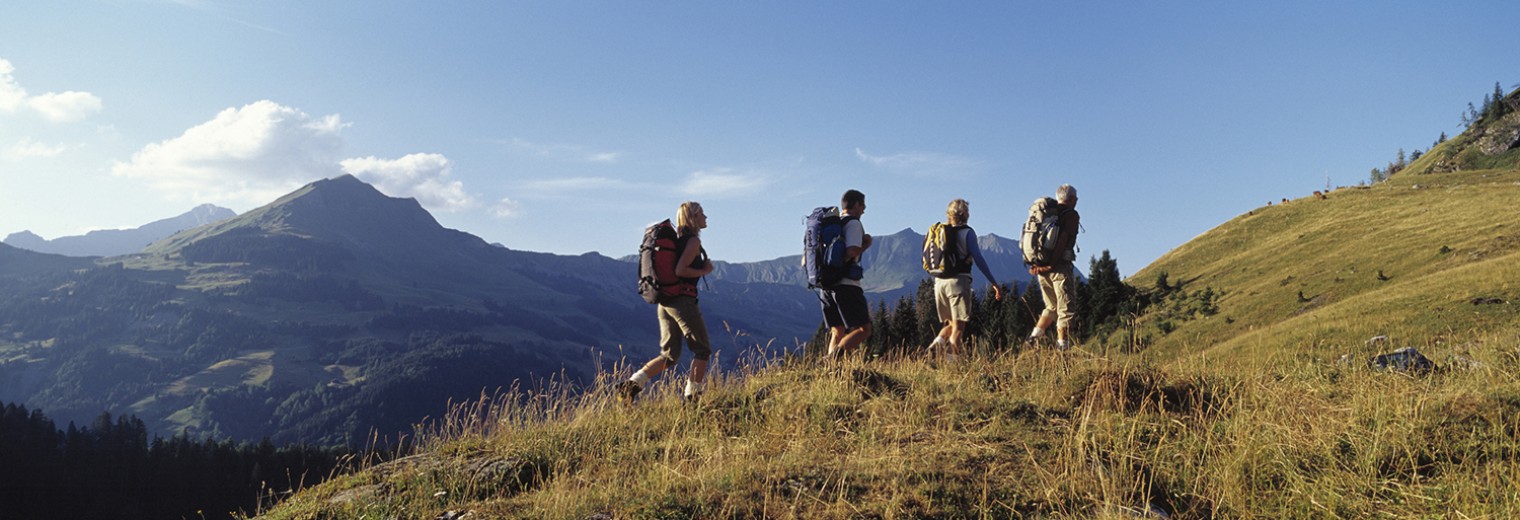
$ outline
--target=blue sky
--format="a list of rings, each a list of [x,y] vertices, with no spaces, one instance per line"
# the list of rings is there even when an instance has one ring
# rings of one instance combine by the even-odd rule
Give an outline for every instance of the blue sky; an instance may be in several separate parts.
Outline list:
[[[1427,150],[1441,132],[1460,133],[1460,112],[1501,83],[1508,92],[1520,79],[1513,20],[1520,19],[1520,2],[1181,2],[256,2],[112,0],[8,3],[0,24],[0,235],[28,229],[47,238],[144,224],[209,202],[245,212],[307,182],[351,172],[393,196],[415,197],[444,224],[517,249],[572,254],[595,250],[616,257],[634,252],[644,224],[671,216],[681,200],[701,200],[711,217],[704,242],[716,259],[759,261],[799,252],[802,216],[852,187],[868,194],[867,230],[877,234],[928,227],[955,196],[968,199],[977,231],[1014,237],[1031,201],[1068,181],[1081,192],[1083,257],[1110,250],[1126,275],[1215,225],[1272,200],[1302,197],[1327,185],[1356,185],[1403,148]]]

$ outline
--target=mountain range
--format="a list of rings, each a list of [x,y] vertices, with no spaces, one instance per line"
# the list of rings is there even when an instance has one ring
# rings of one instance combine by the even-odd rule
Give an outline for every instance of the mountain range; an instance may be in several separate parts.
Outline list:
[[[206,203],[178,216],[160,220],[132,229],[101,230],[91,231],[84,235],[59,237],[51,240],[44,239],[30,231],[22,231],[8,235],[3,242],[12,246],[37,252],[83,257],[92,256],[106,257],[136,253],[151,243],[177,232],[233,217],[237,214],[231,210]]]
[[[94,259],[43,254],[0,245],[0,399],[45,409],[50,416],[82,423],[103,411],[141,416],[155,433],[354,445],[376,432],[387,435],[407,431],[424,417],[441,415],[447,402],[478,398],[483,389],[531,388],[549,379],[585,382],[622,360],[638,363],[656,352],[654,310],[634,293],[635,264],[597,254],[561,255],[511,250],[441,225],[414,200],[388,197],[351,175],[311,183],[261,208],[168,235],[131,254]],[[762,262],[721,264],[703,285],[702,301],[721,363],[800,348],[819,325],[816,297],[801,282],[799,255]],[[887,299],[916,292],[922,236],[905,230],[878,238],[865,257],[867,287],[876,298]],[[995,273],[1020,281],[1015,243],[988,234],[979,240]]]

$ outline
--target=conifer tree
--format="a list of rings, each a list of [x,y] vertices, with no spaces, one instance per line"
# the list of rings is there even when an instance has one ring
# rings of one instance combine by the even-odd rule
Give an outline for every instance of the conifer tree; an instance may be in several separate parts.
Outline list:
[[[918,335],[918,327],[916,311],[912,299],[904,296],[899,298],[891,321],[898,346],[910,354],[915,353],[922,345],[915,340]]]
[[[1499,82],[1496,82],[1493,97],[1493,118],[1501,117],[1512,111],[1513,107],[1505,98],[1504,92]]]
[[[927,344],[938,332],[942,325],[939,321],[933,293],[933,280],[925,279],[920,282],[916,295],[916,308],[915,312],[916,324],[915,330],[908,339],[912,344]]]
[[[870,357],[879,356],[886,352],[895,342],[896,338],[890,322],[890,316],[884,300],[878,300],[876,310],[872,314],[871,319],[873,330],[865,345]]]
[[[1120,276],[1116,260],[1112,258],[1108,250],[1104,250],[1099,258],[1091,259],[1087,282],[1084,287],[1085,313],[1082,320],[1084,336],[1091,337],[1109,332],[1112,328],[1111,322],[1120,314],[1121,310],[1131,306],[1130,301],[1134,294],[1134,290],[1124,283]]]

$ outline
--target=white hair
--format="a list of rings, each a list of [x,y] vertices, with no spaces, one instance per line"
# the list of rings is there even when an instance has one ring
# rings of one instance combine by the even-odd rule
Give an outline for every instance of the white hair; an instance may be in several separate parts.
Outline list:
[[[1056,190],[1056,200],[1063,203],[1068,202],[1077,197],[1077,190],[1069,184],[1063,184]]]

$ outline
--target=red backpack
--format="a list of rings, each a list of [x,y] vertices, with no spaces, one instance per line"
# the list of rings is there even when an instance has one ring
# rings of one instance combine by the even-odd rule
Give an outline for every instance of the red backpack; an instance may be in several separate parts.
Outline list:
[[[646,302],[653,304],[664,303],[673,297],[683,295],[696,297],[696,285],[682,280],[676,274],[676,265],[681,253],[676,231],[670,220],[667,219],[646,228],[640,250],[638,290]]]

